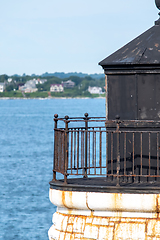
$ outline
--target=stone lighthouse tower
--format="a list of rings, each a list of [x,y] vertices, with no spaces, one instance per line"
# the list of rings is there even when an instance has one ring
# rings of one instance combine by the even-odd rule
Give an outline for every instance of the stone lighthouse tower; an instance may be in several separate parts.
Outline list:
[[[55,113],[54,120],[54,155],[53,178],[50,184],[50,201],[57,206],[57,211],[53,215],[53,224],[49,231],[49,240],[70,240],[74,239],[93,240],[160,240],[160,20],[157,20],[154,26],[139,36],[116,52],[99,63],[103,67],[106,77],[106,117],[102,118],[91,118],[86,112],[83,117],[75,118],[67,116],[60,118]],[[160,10],[160,0],[156,0],[156,5]]]

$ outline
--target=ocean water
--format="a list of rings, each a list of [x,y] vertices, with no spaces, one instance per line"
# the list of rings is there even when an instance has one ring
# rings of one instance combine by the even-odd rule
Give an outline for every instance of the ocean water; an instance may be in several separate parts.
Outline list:
[[[33,99],[25,100],[19,99],[13,100],[0,100],[0,240],[48,240],[48,230],[52,224],[52,214],[56,211],[56,207],[49,202],[49,182],[52,178],[53,150],[53,117],[55,113],[58,113],[59,117],[64,117],[65,115],[74,116],[83,116],[85,112],[88,112],[90,116],[105,116],[105,99],[44,99],[46,100]]]

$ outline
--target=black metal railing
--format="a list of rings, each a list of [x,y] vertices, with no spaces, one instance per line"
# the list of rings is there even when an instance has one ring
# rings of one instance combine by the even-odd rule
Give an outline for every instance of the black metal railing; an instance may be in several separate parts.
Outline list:
[[[70,118],[66,115],[65,118],[59,118],[56,113],[54,120],[55,124],[54,133],[54,156],[53,179],[55,182],[56,178],[56,173],[58,172],[64,175],[64,182],[67,183],[68,176],[78,176],[86,178],[90,176],[99,177],[97,176],[105,177],[111,181],[115,181],[117,186],[123,183],[129,183],[150,182],[160,181],[160,158],[159,154],[160,148],[160,121],[144,121],[136,120],[120,121],[119,117],[117,116],[116,120],[112,120],[106,121],[106,118],[94,117],[89,117],[87,113],[81,118]]]

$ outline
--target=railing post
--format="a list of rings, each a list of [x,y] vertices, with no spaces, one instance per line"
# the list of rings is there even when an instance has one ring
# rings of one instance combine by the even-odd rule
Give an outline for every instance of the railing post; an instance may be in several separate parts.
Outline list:
[[[65,116],[65,160],[64,158],[65,162],[65,166],[63,167],[65,167],[64,178],[64,182],[66,185],[67,181],[67,177],[68,173],[67,175],[68,165],[68,126],[69,120],[68,122],[69,116]]]
[[[56,177],[55,164],[56,159],[57,147],[56,143],[57,141],[57,135],[55,129],[57,129],[58,119],[58,114],[55,114],[54,117],[54,152],[53,167],[53,181],[56,181]]]
[[[120,119],[119,121],[120,118],[117,114],[116,118],[117,130],[116,128],[117,136],[117,184],[115,185],[120,186],[120,180],[119,176],[120,170],[120,134],[119,129]]]
[[[87,178],[87,171],[88,163],[87,165],[88,157],[87,155],[88,151],[88,121],[89,117],[88,119],[88,113],[86,113],[84,114],[85,118],[85,159],[84,174],[84,178]]]

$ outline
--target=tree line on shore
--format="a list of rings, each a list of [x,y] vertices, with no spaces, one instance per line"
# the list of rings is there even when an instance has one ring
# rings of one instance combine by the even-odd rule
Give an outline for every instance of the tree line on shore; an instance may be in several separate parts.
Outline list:
[[[58,75],[58,73],[55,73],[55,75],[45,73],[46,74],[38,75],[33,74],[31,75],[27,75],[23,74],[22,76],[18,75],[9,76],[7,75],[0,75],[0,82],[5,84],[5,88],[3,92],[0,92],[0,97],[32,97],[30,98],[41,97],[43,98],[48,97],[96,97],[100,95],[96,94],[92,94],[88,92],[88,87],[91,86],[101,87],[103,92],[105,91],[104,89],[105,83],[105,79],[103,74],[92,74],[92,78],[90,75],[80,73],[79,76],[73,73],[69,75],[67,73],[65,78],[64,79],[65,73],[59,73],[59,75],[59,77],[55,76],[56,75]],[[37,91],[36,92],[26,93],[25,94],[19,90],[20,86],[24,85],[27,81],[29,81],[33,79],[44,79],[48,80],[41,84],[40,83],[36,84]],[[70,80],[74,82],[75,84],[73,88],[65,88],[63,92],[50,92],[50,86],[53,84],[60,84],[66,81]]]

